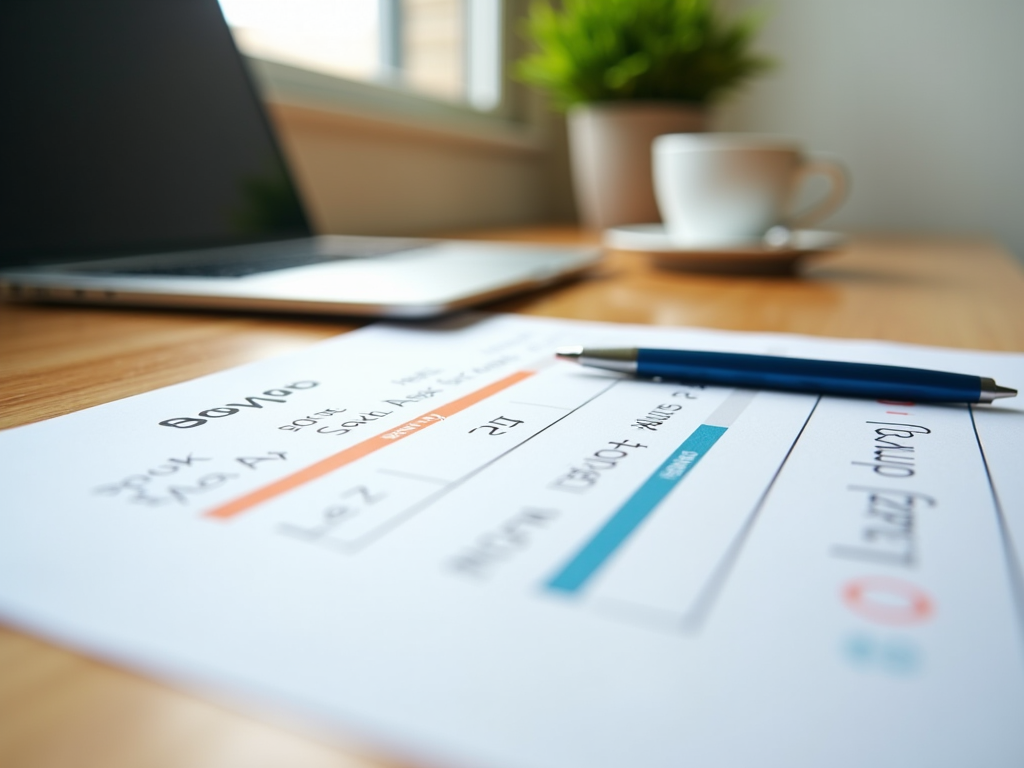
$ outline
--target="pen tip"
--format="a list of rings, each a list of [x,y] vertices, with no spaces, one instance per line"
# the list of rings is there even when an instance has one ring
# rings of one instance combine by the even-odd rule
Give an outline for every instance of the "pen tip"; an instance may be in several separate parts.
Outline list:
[[[991,403],[997,399],[1010,397],[1014,397],[1018,394],[1016,389],[1000,386],[991,378],[981,378],[981,392],[979,402],[984,403]]]
[[[579,358],[583,352],[583,346],[564,346],[557,349],[555,353],[557,358],[574,360]]]

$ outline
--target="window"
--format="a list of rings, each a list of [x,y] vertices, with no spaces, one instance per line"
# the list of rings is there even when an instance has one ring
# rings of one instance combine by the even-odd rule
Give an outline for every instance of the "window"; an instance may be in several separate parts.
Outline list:
[[[341,78],[391,86],[484,112],[494,111],[502,101],[501,0],[219,0],[241,50],[249,56]]]

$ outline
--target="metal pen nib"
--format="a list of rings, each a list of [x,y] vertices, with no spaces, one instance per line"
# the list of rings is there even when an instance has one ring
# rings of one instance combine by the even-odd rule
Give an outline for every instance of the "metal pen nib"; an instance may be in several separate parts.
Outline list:
[[[636,374],[638,369],[638,350],[634,348],[628,349],[614,349],[586,348],[579,346],[568,346],[558,348],[555,353],[557,358],[574,361],[585,366],[632,374]]]
[[[1002,398],[1015,397],[1018,393],[1016,389],[1000,386],[991,378],[981,377],[981,391],[979,399],[979,403],[990,403],[997,399]]]

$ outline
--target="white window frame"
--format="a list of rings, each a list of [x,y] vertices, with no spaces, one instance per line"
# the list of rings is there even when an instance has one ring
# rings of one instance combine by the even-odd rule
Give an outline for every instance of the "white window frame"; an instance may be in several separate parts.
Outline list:
[[[479,111],[489,111],[501,106],[501,97],[507,86],[503,81],[503,64],[506,47],[501,37],[506,25],[501,11],[508,5],[502,0],[466,0],[465,36],[466,42],[465,60],[466,88],[465,97],[470,105]],[[489,54],[495,50],[499,51],[498,57]]]
[[[272,103],[329,113],[332,117],[364,124],[384,125],[392,130],[528,152],[544,151],[548,143],[543,103],[536,95],[510,76],[513,63],[523,50],[523,44],[515,30],[527,0],[501,0],[501,62],[484,62],[479,52],[484,46],[469,46],[467,53],[467,72],[478,74],[469,76],[467,91],[469,103],[463,105],[422,95],[388,81],[364,82],[318,72],[254,56],[245,57],[266,99]],[[468,27],[487,25],[486,2],[468,0]],[[474,96],[478,103],[494,101],[492,82],[501,82],[501,96],[494,108],[484,112],[472,107]],[[399,63],[393,48],[382,51],[382,62],[387,55],[394,64]],[[492,78],[495,66],[500,68],[500,81]],[[395,27],[391,26],[393,47]],[[389,0],[382,0],[383,9]]]

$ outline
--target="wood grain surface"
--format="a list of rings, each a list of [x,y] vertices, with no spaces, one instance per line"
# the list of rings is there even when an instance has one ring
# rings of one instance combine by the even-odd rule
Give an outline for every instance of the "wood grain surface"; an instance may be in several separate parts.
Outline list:
[[[641,253],[612,253],[589,277],[571,284],[498,303],[490,309],[549,317],[881,339],[985,350],[1024,351],[1024,273],[1005,250],[978,240],[859,238],[842,253],[814,260],[799,276],[768,278],[687,274],[654,268]],[[224,768],[382,766],[381,758],[363,756],[331,738],[303,732],[264,712],[257,718],[238,713],[247,705],[225,707],[7,628],[0,628],[0,766],[7,768]],[[0,304],[0,427],[7,428],[49,418],[299,348],[363,324],[355,320],[81,307]],[[473,237],[572,243],[594,241],[594,236],[567,227],[475,233]]]

